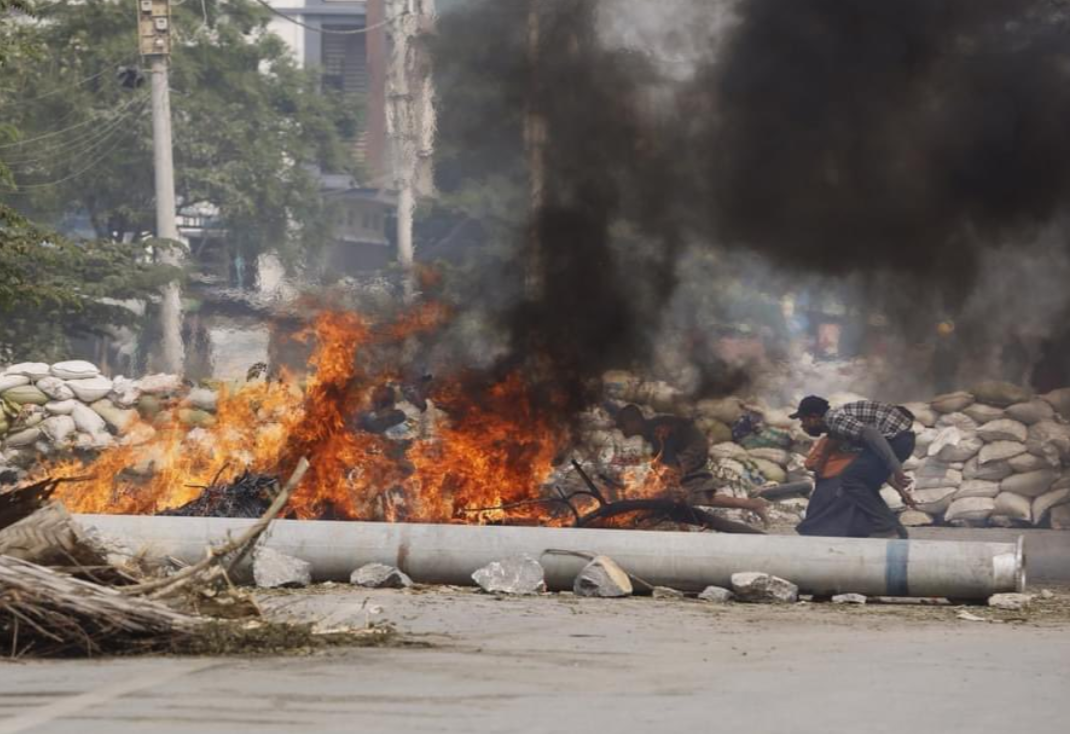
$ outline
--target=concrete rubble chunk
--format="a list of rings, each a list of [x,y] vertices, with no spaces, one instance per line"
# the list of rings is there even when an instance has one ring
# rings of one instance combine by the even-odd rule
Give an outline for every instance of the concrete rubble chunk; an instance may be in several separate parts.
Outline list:
[[[867,597],[863,595],[855,593],[848,593],[844,594],[834,595],[831,599],[832,604],[851,604],[862,605],[867,603]]]
[[[350,577],[350,582],[355,585],[370,588],[407,588],[413,585],[411,578],[395,567],[378,563],[369,563],[355,570]]]
[[[305,587],[311,585],[311,565],[303,560],[286,555],[267,547],[260,546],[253,551],[253,570],[256,586],[260,588],[284,588]]]
[[[991,596],[988,600],[988,606],[995,608],[1007,610],[1022,610],[1029,606],[1034,598],[1032,594],[1010,593],[1004,593]]]
[[[789,581],[769,574],[757,572],[732,573],[731,582],[733,590],[740,601],[754,603],[793,603],[798,601],[799,588]]]
[[[573,587],[574,592],[577,596],[590,597],[613,598],[629,596],[633,593],[633,587],[630,579],[626,573],[617,563],[607,556],[597,556],[591,562],[587,564],[576,578]]]
[[[735,595],[731,590],[715,586],[708,586],[696,597],[700,600],[711,603],[722,604],[727,603],[735,599]]]
[[[534,558],[526,554],[507,558],[492,562],[472,574],[473,579],[485,592],[507,594],[528,595],[546,592],[545,572],[541,564]]]

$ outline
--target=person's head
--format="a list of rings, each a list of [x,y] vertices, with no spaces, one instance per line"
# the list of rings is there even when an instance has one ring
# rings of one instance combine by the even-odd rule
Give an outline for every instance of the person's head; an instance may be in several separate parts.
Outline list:
[[[620,409],[616,415],[616,424],[625,436],[630,437],[641,435],[645,427],[646,421],[639,407],[633,404],[629,404]]]
[[[394,407],[396,403],[396,395],[394,390],[391,386],[385,385],[381,385],[374,389],[371,396],[371,405],[373,410],[378,411],[388,410]]]
[[[800,403],[796,412],[791,414],[790,418],[800,420],[803,429],[809,436],[820,436],[828,432],[828,426],[824,418],[830,407],[826,399],[816,396],[807,396]]]

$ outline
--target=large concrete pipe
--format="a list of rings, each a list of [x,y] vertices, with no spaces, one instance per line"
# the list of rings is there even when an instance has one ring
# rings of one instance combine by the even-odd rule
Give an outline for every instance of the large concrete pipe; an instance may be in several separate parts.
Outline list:
[[[281,520],[272,524],[265,543],[274,549],[310,562],[315,580],[347,581],[353,569],[372,561],[396,566],[421,583],[472,585],[471,573],[490,562],[525,553],[541,560],[550,589],[569,589],[586,560],[580,557],[546,553],[552,550],[609,555],[631,574],[651,584],[695,592],[711,585],[728,586],[733,572],[764,571],[795,582],[803,592],[822,595],[851,592],[869,595],[936,596],[962,599],[983,599],[994,593],[1020,591],[1025,584],[1025,563],[1021,543],[950,542],[737,535],[610,530]],[[207,545],[242,531],[255,521],[237,519],[104,515],[82,515],[77,518],[87,526],[141,548],[191,562],[202,559]]]

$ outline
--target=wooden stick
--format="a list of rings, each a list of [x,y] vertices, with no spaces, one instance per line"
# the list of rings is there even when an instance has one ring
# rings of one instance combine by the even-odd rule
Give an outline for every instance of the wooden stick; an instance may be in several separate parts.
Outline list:
[[[170,593],[185,585],[189,580],[206,570],[220,558],[236,552],[246,553],[285,506],[309,468],[309,462],[303,456],[287,482],[263,516],[259,519],[240,537],[216,547],[208,548],[205,559],[180,571],[172,576],[122,588],[121,593],[128,595],[137,595],[163,590]]]

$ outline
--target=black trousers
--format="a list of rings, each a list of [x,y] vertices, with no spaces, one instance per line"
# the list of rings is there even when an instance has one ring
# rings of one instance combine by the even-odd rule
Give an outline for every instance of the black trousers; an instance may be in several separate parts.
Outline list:
[[[902,537],[907,537],[895,513],[891,511],[880,495],[880,489],[890,476],[890,471],[881,457],[867,446],[839,477],[839,487],[834,490],[829,486],[820,498],[816,489],[807,511],[807,518],[795,529],[802,535],[843,537],[866,537],[894,532]],[[913,453],[915,446],[915,433],[906,430],[888,441],[899,461],[905,461]]]

